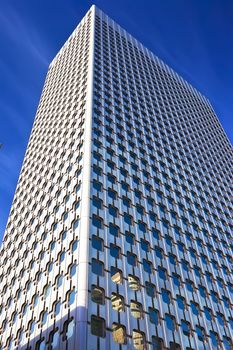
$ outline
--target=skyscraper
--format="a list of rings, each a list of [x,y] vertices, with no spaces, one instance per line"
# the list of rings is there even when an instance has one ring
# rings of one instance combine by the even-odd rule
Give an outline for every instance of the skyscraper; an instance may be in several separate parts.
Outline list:
[[[82,350],[167,349],[232,349],[233,329],[232,227],[230,194],[232,147],[208,100],[100,10],[93,6],[50,64],[14,198],[1,250],[0,305],[1,349],[78,349]]]

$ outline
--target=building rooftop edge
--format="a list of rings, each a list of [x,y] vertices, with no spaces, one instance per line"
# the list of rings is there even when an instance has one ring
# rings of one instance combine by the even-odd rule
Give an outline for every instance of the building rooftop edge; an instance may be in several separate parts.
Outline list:
[[[197,93],[209,104],[210,107],[214,112],[211,102],[205,94],[203,93],[185,78],[180,74],[176,72],[176,70],[168,65],[164,60],[160,58],[151,50],[119,24],[101,9],[95,4],[92,4],[89,8],[85,15],[82,18],[71,34],[69,35],[67,39],[63,45],[59,50],[55,56],[50,63],[49,66],[48,70],[52,67],[54,62],[61,53],[65,48],[69,41],[75,33],[78,28],[86,17],[91,11],[99,12],[110,20],[120,29],[134,41],[139,45],[140,45],[153,56],[154,60],[155,59],[161,64],[165,66],[169,73],[172,73],[177,79],[181,79],[182,83],[187,84],[189,88],[193,89]],[[219,120],[218,116],[217,119]],[[220,123],[222,126],[221,122]]]

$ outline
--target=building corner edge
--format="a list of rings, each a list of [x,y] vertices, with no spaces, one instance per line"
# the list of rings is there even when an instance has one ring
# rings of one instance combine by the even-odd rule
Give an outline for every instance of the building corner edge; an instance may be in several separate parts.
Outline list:
[[[93,4],[91,8],[91,18],[90,41],[87,84],[86,109],[84,132],[83,172],[82,179],[82,199],[80,219],[80,234],[79,241],[78,264],[78,279],[76,325],[76,349],[81,350],[87,350],[87,337],[88,331],[87,327],[88,303],[88,284],[89,262],[89,237],[90,215],[90,195],[91,173],[91,155],[92,123],[93,102],[94,56],[94,47],[95,25],[95,14],[96,8]]]

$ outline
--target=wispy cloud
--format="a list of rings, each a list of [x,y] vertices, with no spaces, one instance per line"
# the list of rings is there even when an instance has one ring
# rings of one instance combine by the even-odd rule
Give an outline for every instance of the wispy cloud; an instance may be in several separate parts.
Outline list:
[[[0,12],[0,27],[3,32],[12,40],[16,43],[20,44],[28,53],[45,65],[48,66],[49,60],[49,53],[45,46],[45,44],[42,39],[40,33],[36,27],[32,25],[27,21],[23,18],[21,16],[16,10],[11,7],[6,7],[4,12]]]

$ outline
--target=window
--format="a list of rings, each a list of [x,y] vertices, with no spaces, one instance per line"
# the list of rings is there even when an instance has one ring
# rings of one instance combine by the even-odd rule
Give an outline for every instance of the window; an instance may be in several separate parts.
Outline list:
[[[155,285],[151,283],[146,281],[145,283],[146,291],[147,295],[153,298],[154,297],[155,297],[156,290]]]
[[[130,208],[131,204],[131,202],[127,197],[123,197],[123,203],[126,207]]]
[[[128,264],[132,266],[136,266],[137,262],[137,258],[136,255],[128,251],[127,254],[127,260]]]
[[[113,190],[109,188],[108,189],[108,196],[113,199],[115,200],[117,197],[117,193]]]
[[[204,307],[204,313],[207,320],[210,321],[212,320],[212,313],[211,309],[207,308],[209,307]]]
[[[49,285],[45,287],[44,290],[44,297],[47,298],[50,296],[51,290],[52,290],[51,285]]]
[[[112,306],[113,310],[120,312],[124,311],[124,297],[118,294],[114,293],[112,293],[111,298]]]
[[[142,318],[142,307],[141,303],[135,301],[131,301],[130,304],[130,310],[133,317],[138,319]]]
[[[170,304],[171,302],[171,295],[170,291],[163,289],[162,290],[162,296],[163,302],[167,303],[165,304]]]
[[[98,260],[94,258],[92,258],[92,272],[97,275],[99,276],[103,276],[104,274],[104,266],[103,262]]]
[[[75,321],[72,319],[68,320],[64,323],[64,340],[68,340],[73,337],[75,326]]]
[[[99,304],[104,304],[105,300],[105,293],[104,289],[101,288],[94,285],[92,285],[91,290],[91,300],[96,303]]]
[[[51,345],[52,349],[52,350],[56,349],[57,346],[58,348],[59,342],[59,331],[57,330],[54,332],[52,332],[50,340]]]
[[[140,288],[140,283],[139,278],[133,275],[128,275],[128,280],[129,288],[133,290],[138,291]]]
[[[178,288],[180,288],[181,285],[180,276],[174,273],[172,275],[172,279],[175,287]]]
[[[159,277],[161,280],[166,281],[167,277],[167,270],[163,268],[160,266],[158,266],[158,273]]]
[[[49,274],[52,270],[53,268],[53,263],[51,262],[50,264],[49,262],[48,269]]]
[[[118,209],[115,207],[111,205],[109,205],[109,214],[116,218],[118,217]]]
[[[125,234],[126,240],[126,242],[132,245],[134,244],[135,236],[129,232],[127,230]]]
[[[126,330],[125,326],[121,325],[122,324],[113,323],[112,326],[112,333],[113,339],[116,343],[121,344],[125,344],[126,342]]]
[[[17,322],[18,316],[17,312],[14,312],[12,316],[12,323],[15,324]]]
[[[181,350],[181,348],[180,344],[179,344],[175,342],[170,342],[169,350]]]
[[[190,336],[191,332],[191,327],[190,323],[184,320],[181,320],[181,327],[184,334],[184,335],[189,336]]]
[[[157,241],[158,243],[161,237],[161,235],[159,231],[155,229],[152,229],[152,232],[153,236]]]
[[[76,239],[72,244],[72,252],[73,252],[77,249],[78,245],[78,241]]]
[[[8,325],[8,321],[5,319],[4,321],[3,319],[2,326],[2,330],[5,331]]]
[[[160,259],[163,259],[164,255],[163,249],[162,249],[159,247],[155,246],[155,252],[156,256]]]
[[[77,267],[76,264],[72,264],[74,265],[71,265],[70,270],[70,274],[71,278],[75,276],[76,274]]]
[[[73,205],[74,210],[78,210],[80,206],[81,201],[79,200],[77,201],[75,201]]]
[[[20,331],[18,341],[19,339],[19,345],[24,345],[25,344],[27,340],[26,339],[26,333],[24,331]],[[1,346],[0,348],[1,350]]]
[[[224,348],[226,350],[232,350],[232,344],[233,346],[232,340],[225,336],[223,336],[223,340]]]
[[[73,291],[69,292],[68,300],[68,304],[71,305],[75,302],[75,297],[76,293],[74,289]]]
[[[217,319],[220,326],[224,327],[225,324],[225,320],[224,315],[218,312],[217,315]]]
[[[36,325],[36,322],[34,321],[32,321],[29,330],[30,328],[30,335],[34,333]]]
[[[29,309],[29,305],[28,304],[24,304],[22,308],[22,314],[24,317],[27,313]]]
[[[164,348],[164,346],[163,339],[156,336],[152,336],[152,350],[163,350]]]
[[[78,228],[79,224],[79,219],[78,219],[74,221],[73,225],[73,229],[76,230]]]
[[[138,204],[137,203],[136,208],[137,212],[142,215],[144,214],[144,210],[143,206],[142,206]]]
[[[110,234],[111,234],[116,237],[118,237],[119,233],[119,227],[111,223],[109,225],[109,230]]]
[[[103,209],[102,208],[103,201],[99,198],[94,196],[92,200],[93,204],[93,206],[94,206],[99,209]]]
[[[36,350],[46,350],[46,342],[42,339],[43,340],[39,340],[36,344]]]
[[[175,255],[171,254],[169,254],[168,258],[169,256],[169,260],[170,264],[174,265],[175,266],[177,262]]]
[[[192,312],[195,316],[198,316],[199,312],[199,307],[197,303],[196,305],[196,303],[191,301],[190,304]]]
[[[219,301],[219,297],[217,293],[213,291],[210,291],[210,292],[213,302],[217,304]]]
[[[131,216],[132,215],[130,215],[126,213],[124,213],[124,220],[126,224],[131,225],[132,225],[133,220]]]
[[[181,261],[181,265],[183,269],[183,271],[189,272],[190,267],[188,261],[187,261],[183,259]]]
[[[110,246],[110,255],[115,258],[118,259],[120,258],[120,254],[121,250],[120,247],[119,247],[116,245],[111,243]]]
[[[34,309],[38,304],[39,300],[39,295],[35,294],[33,298],[33,305]]]
[[[102,218],[97,216],[98,215],[93,215],[92,218],[92,222],[93,226],[94,226],[99,229],[102,229],[103,225],[103,220]]]
[[[91,333],[96,336],[103,337],[105,337],[105,331],[106,327],[105,324],[105,320],[103,318],[92,315],[91,318]]]
[[[111,266],[111,277],[112,281],[118,284],[122,284],[122,271],[119,269],[115,267]]]
[[[43,313],[41,320],[42,325],[45,325],[47,321],[48,317],[48,312],[47,311]]]
[[[177,294],[177,299],[176,299],[178,307],[180,308],[178,309],[185,310],[185,299],[182,297],[178,295]]]
[[[200,327],[201,326],[196,326],[196,332],[199,340],[203,342],[204,342],[205,338],[205,335],[204,328]]]
[[[103,191],[102,190],[102,185],[99,181],[95,180],[93,180],[93,188],[99,192]]]
[[[92,235],[92,247],[95,249],[99,251],[103,251],[103,248],[104,244],[103,239],[102,239],[95,235]]]
[[[174,316],[167,314],[165,316],[165,320],[167,328],[173,332],[174,332],[176,327],[175,320]]]
[[[229,309],[230,307],[230,303],[228,298],[224,296],[222,296],[222,298],[225,308]]]
[[[55,316],[56,316],[60,313],[61,307],[61,303],[60,302],[56,302],[54,308]]]
[[[55,231],[58,227],[58,223],[54,223],[53,227],[53,231]],[[46,221],[50,220],[49,219],[49,216],[48,216]],[[68,214],[67,213],[67,215],[68,215]]]
[[[65,252],[62,252],[59,257],[59,262],[62,263],[64,261],[65,257]]]
[[[143,259],[143,265],[144,271],[150,274],[152,273],[152,263],[149,261],[145,259]]]
[[[41,251],[39,255],[40,260],[42,261],[43,260],[45,256],[45,252],[43,251]]]
[[[69,213],[67,212],[66,211],[63,215],[63,221],[66,221],[68,219]]]
[[[138,350],[142,350],[145,349],[146,346],[145,337],[144,333],[138,330],[133,330],[132,335],[133,344],[134,348]]]
[[[194,292],[194,285],[192,281],[188,280],[186,280],[186,282],[187,290],[192,293]]]
[[[149,307],[148,312],[149,310],[149,316],[150,322],[154,324],[156,326],[158,325],[159,321],[159,311],[153,308]]]
[[[61,275],[60,274],[57,278],[57,286],[59,289],[62,285],[63,281],[63,276]]]
[[[67,235],[67,231],[64,231],[61,236],[62,241],[64,241],[66,239]]]
[[[147,229],[147,227],[146,223],[145,223],[141,221],[138,222],[138,227],[141,232],[146,233]]]
[[[214,347],[218,347],[219,345],[219,341],[218,334],[212,331],[210,331],[210,336],[212,343]]]

